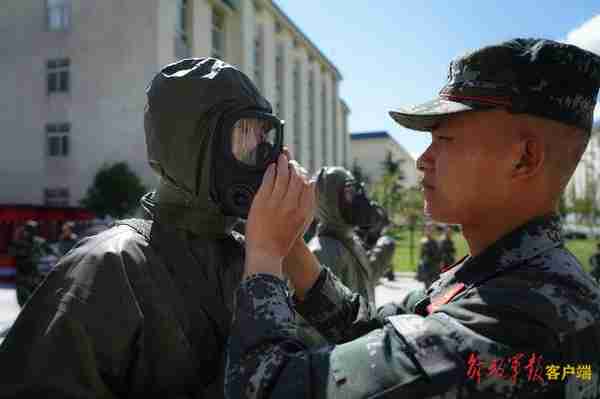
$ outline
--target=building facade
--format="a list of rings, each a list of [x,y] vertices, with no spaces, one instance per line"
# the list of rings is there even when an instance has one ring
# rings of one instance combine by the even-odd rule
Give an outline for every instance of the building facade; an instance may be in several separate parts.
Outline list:
[[[572,205],[574,198],[580,198],[595,199],[596,207],[600,207],[600,122],[596,122],[591,134],[590,140],[582,157],[565,191],[567,204]]]
[[[147,163],[143,129],[143,112],[146,100],[145,89],[150,80],[161,67],[182,58],[216,56],[238,67],[251,78],[274,107],[274,112],[285,121],[285,141],[297,159],[313,171],[325,164],[346,164],[349,158],[347,126],[348,106],[339,98],[338,89],[342,77],[337,68],[272,0],[109,0],[95,1],[71,0],[20,0],[8,2],[0,8],[0,25],[5,33],[0,38],[2,53],[0,74],[11,79],[3,79],[0,92],[0,118],[3,128],[4,145],[0,146],[0,204],[76,205],[85,194],[99,168],[106,163],[126,161],[148,186],[155,185],[156,179]]]
[[[404,178],[402,185],[406,188],[416,186],[418,182],[418,172],[416,169],[416,162],[408,152],[386,131],[377,131],[373,132],[358,132],[350,134],[352,167],[358,166],[372,184],[380,179],[384,172],[383,163],[388,153],[391,153],[393,160],[400,161],[400,165]]]

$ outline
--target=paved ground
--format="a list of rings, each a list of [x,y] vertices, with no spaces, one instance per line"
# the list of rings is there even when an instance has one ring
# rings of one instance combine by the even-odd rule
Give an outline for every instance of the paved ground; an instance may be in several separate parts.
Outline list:
[[[410,290],[422,287],[423,284],[413,279],[413,274],[407,273],[397,273],[395,281],[390,281],[386,279],[381,279],[381,284],[377,286],[375,290],[376,302],[378,306],[393,301],[400,301]],[[14,287],[10,285],[5,284],[0,286],[0,332],[4,330],[7,326],[11,325],[19,313],[19,307],[16,298]],[[3,338],[0,335],[0,344]]]

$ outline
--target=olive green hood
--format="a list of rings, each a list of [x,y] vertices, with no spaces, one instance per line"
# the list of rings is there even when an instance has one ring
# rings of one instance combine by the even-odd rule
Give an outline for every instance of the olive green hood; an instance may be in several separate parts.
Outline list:
[[[198,59],[187,59],[165,66],[153,79],[147,89],[148,101],[144,121],[148,159],[151,167],[160,177],[159,186],[155,192],[144,197],[143,206],[152,213],[155,219],[200,235],[216,236],[227,234],[237,219],[226,217],[211,195],[213,173],[212,169],[214,153],[213,144],[221,118],[227,113],[250,108],[270,113],[272,109],[270,104],[259,92],[247,76],[233,66],[213,58]]]
[[[325,230],[332,231],[342,235],[351,235],[353,231],[353,226],[347,223],[342,216],[340,209],[341,192],[346,183],[354,180],[353,175],[347,170],[341,167],[324,167],[319,170],[316,186],[317,200],[317,217],[320,223],[319,230]]]

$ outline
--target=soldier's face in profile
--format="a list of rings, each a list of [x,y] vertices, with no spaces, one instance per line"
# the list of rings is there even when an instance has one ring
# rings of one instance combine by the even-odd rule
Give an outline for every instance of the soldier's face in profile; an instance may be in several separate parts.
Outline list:
[[[510,150],[514,140],[512,134],[506,134],[511,129],[510,116],[503,110],[466,112],[450,117],[432,132],[432,143],[417,161],[417,167],[425,174],[422,183],[425,201],[424,212],[437,221],[458,224],[467,224],[479,221],[491,212],[504,211],[507,196],[512,194],[510,183],[512,160]]]

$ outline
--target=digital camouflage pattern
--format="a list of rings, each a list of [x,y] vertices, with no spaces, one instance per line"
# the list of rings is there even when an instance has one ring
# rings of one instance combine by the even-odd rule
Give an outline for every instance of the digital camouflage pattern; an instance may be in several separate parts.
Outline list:
[[[525,113],[546,118],[577,127],[589,132],[592,126],[593,114],[600,81],[600,56],[572,45],[544,39],[532,39],[518,38],[496,45],[485,47],[458,58],[450,63],[447,83],[441,90],[438,98],[413,108],[390,111],[390,115],[397,123],[414,130],[429,131],[448,115],[459,112],[496,107],[502,107],[513,113]]]
[[[0,348],[0,398],[113,398],[136,397],[191,398],[223,398],[224,349],[231,324],[234,291],[243,277],[244,241],[242,236],[230,232],[237,219],[226,217],[211,196],[212,143],[220,132],[217,128],[220,119],[227,110],[249,108],[270,110],[270,105],[246,76],[234,67],[219,60],[208,58],[183,60],[166,66],[155,77],[149,86],[145,125],[149,162],[161,177],[158,190],[143,197],[142,204],[150,220],[137,219],[119,222],[117,226],[82,240],[60,261],[20,314]]]
[[[395,315],[394,306],[382,307],[374,317],[366,301],[344,285],[325,267],[303,302],[293,303],[282,280],[270,275],[255,275],[245,280],[237,290],[234,320],[229,344],[225,386],[228,398],[405,398],[468,398],[545,398],[596,399],[600,397],[600,289],[583,270],[574,256],[563,245],[558,216],[551,215],[534,219],[500,239],[478,256],[469,257],[443,273],[416,305],[414,314]],[[335,345],[309,350],[295,338],[294,307]],[[579,365],[590,371],[584,378],[573,374],[554,380],[546,375],[547,367]],[[488,374],[482,365],[492,365],[498,359],[506,361],[507,379]],[[521,366],[521,373],[511,373],[513,365]]]
[[[596,252],[589,258],[590,270],[591,275],[596,279],[596,281],[600,283],[600,245],[599,243],[599,248],[597,252]]]
[[[307,245],[321,263],[325,265],[347,286],[356,291],[374,305],[375,301],[374,287],[376,279],[380,277],[385,271],[374,270],[369,260],[366,252],[359,237],[355,232],[355,226],[350,225],[343,218],[340,210],[341,206],[341,193],[346,183],[354,180],[353,175],[343,167],[325,167],[320,170],[316,184],[317,206],[316,216],[319,221],[316,235]]]

